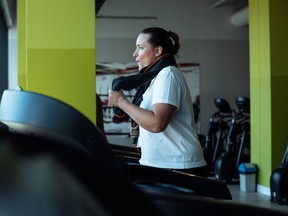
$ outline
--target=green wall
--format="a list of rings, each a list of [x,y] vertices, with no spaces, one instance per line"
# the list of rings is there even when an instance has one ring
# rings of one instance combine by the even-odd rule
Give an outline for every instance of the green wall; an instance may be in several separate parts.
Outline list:
[[[251,108],[251,158],[252,162],[257,164],[259,168],[258,184],[268,187],[270,187],[270,177],[273,170],[280,165],[288,139],[288,117],[287,113],[288,107],[288,99],[286,90],[288,82],[288,71],[287,67],[288,57],[286,53],[288,44],[288,29],[287,25],[288,15],[286,11],[288,7],[288,1],[284,0],[249,0],[249,27],[250,59],[250,86]]]
[[[69,104],[81,112],[86,116],[94,123],[96,123],[96,109],[95,96],[96,88],[95,65],[95,0],[22,0],[17,2],[17,19],[18,41],[18,81],[20,86],[25,90],[41,93],[58,99]]]

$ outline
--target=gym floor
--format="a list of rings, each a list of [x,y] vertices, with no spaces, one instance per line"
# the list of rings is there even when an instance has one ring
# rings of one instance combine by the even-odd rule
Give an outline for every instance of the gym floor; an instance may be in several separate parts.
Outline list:
[[[240,185],[238,184],[234,184],[232,185],[228,185],[228,187],[232,195],[232,201],[235,202],[248,205],[257,206],[265,208],[277,210],[287,213],[288,216],[288,205],[281,205],[277,203],[273,202],[270,201],[270,196],[268,196],[264,194],[256,192],[245,192],[241,190],[240,189]]]

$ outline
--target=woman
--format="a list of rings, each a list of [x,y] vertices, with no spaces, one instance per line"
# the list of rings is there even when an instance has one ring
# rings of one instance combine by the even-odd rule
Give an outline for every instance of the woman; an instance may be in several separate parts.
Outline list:
[[[177,54],[180,47],[178,34],[158,27],[151,27],[143,30],[136,39],[136,49],[133,55],[138,66],[139,74],[127,80],[118,80],[112,84],[112,90],[109,91],[109,103],[118,108],[131,117],[135,128],[139,127],[139,135],[137,144],[141,149],[141,155],[140,164],[160,168],[167,168],[191,173],[196,175],[207,176],[208,172],[207,166],[203,155],[203,151],[198,139],[195,126],[192,99],[185,78],[178,67],[174,57]],[[127,90],[137,84],[137,91],[132,103],[127,100],[122,90]],[[118,91],[115,91],[115,86],[118,86]],[[132,133],[135,133],[132,128]],[[129,86],[125,89],[128,84]]]

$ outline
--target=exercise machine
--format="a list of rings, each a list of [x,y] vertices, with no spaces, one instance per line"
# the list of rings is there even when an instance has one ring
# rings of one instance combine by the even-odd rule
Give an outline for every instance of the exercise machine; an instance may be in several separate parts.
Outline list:
[[[216,160],[214,169],[216,178],[227,183],[228,184],[239,183],[239,176],[238,167],[241,163],[250,161],[250,98],[243,96],[237,96],[235,102],[239,110],[239,112],[235,114],[231,121],[231,123],[227,139],[227,144],[225,150]]]
[[[288,143],[282,159],[282,160],[280,164],[277,168],[273,170],[271,175],[270,178],[270,192],[271,190],[270,200],[281,205],[288,205]]]
[[[208,128],[205,138],[205,144],[203,149],[204,153],[204,156],[207,163],[209,169],[210,175],[214,176],[214,167],[215,162],[218,157],[223,151],[224,147],[226,144],[226,140],[228,133],[230,125],[229,125],[234,113],[234,109],[231,109],[230,105],[227,100],[224,99],[220,97],[216,97],[215,99],[214,97],[214,103],[218,110],[210,117],[209,121]]]
[[[137,168],[130,166],[130,179],[119,166],[110,146],[92,122],[74,108],[58,100],[37,93],[21,91],[7,90],[3,93],[0,105],[0,121],[10,128],[7,130],[0,130],[1,147],[0,162],[1,167],[0,184],[0,215],[33,216],[44,214],[48,216],[105,215],[113,216],[120,215],[148,215],[171,216],[176,214],[180,216],[195,214],[211,214],[218,212],[228,215],[232,214],[236,216],[246,214],[257,216],[277,216],[288,215],[269,209],[244,205],[212,198],[213,190],[219,190],[219,181],[213,181],[213,189],[204,191],[203,187],[210,180],[195,177],[189,191],[194,189],[196,193],[180,193],[178,189],[172,193],[172,190],[164,191],[157,187],[153,190],[140,188],[145,184],[135,186],[139,181],[143,182],[147,173],[145,167]],[[180,173],[174,176],[172,172],[168,174],[165,170],[152,169],[148,168],[152,184],[158,186],[156,179],[152,173],[156,174],[159,184],[162,176],[166,182],[162,186],[178,187],[187,189],[179,179],[188,177]],[[169,181],[169,174],[173,175],[174,180]],[[226,186],[221,181],[220,186]],[[177,182],[176,186],[173,181]],[[202,186],[198,188],[198,184]]]

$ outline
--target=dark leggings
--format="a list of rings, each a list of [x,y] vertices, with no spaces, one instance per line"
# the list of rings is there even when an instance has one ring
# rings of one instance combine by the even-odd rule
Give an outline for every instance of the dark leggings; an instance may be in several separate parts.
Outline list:
[[[208,177],[209,173],[208,167],[206,164],[205,166],[193,168],[185,169],[173,169],[171,170],[175,170],[183,172],[190,174],[191,174],[204,177]]]

